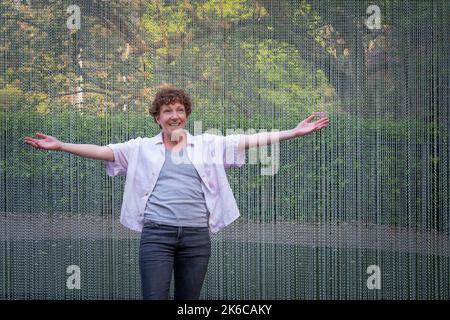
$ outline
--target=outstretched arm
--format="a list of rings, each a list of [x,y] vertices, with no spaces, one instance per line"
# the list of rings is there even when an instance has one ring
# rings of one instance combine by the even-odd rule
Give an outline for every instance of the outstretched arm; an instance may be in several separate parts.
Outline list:
[[[93,159],[97,160],[114,161],[114,153],[110,148],[106,146],[102,146],[87,144],[79,144],[65,143],[59,140],[55,137],[41,133],[36,133],[37,138],[38,137],[42,139],[37,139],[29,137],[24,137],[24,142],[38,149],[61,151],[67,152],[79,156]]]
[[[310,122],[320,113],[315,113],[299,123],[294,129],[277,132],[264,132],[256,134],[250,135],[243,135],[239,143],[239,149],[248,149],[250,148],[268,145],[281,141],[295,138],[309,134],[322,129],[326,127],[329,123],[329,119],[327,115],[324,116],[315,122]]]

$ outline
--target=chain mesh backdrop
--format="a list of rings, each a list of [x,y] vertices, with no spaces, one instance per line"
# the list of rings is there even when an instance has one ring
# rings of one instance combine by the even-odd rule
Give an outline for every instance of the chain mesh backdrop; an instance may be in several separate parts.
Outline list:
[[[65,142],[104,145],[160,132],[147,110],[158,87],[166,82],[186,89],[192,96],[195,104],[186,129],[197,134],[213,129],[224,133],[239,129],[244,133],[290,129],[314,111],[327,111],[332,122],[325,130],[253,153],[258,161],[226,172],[241,212],[241,219],[212,237],[212,255],[201,297],[207,299],[448,299],[450,294],[449,273],[449,30],[450,2],[444,0],[428,1],[287,1],[251,0],[63,1],[0,1],[0,169],[0,299],[141,299],[138,259],[139,235],[120,226],[119,219],[125,177],[107,177],[103,163],[65,153],[37,150],[23,143],[23,138],[42,131]]]

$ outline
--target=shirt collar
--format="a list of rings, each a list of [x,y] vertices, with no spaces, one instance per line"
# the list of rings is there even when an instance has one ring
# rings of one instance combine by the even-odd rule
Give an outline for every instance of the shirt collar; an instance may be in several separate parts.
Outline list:
[[[187,130],[183,129],[186,134],[187,138],[187,144],[190,145],[194,145],[194,138]],[[155,137],[155,144],[162,144],[163,142],[162,136],[162,132],[161,132],[156,136]]]

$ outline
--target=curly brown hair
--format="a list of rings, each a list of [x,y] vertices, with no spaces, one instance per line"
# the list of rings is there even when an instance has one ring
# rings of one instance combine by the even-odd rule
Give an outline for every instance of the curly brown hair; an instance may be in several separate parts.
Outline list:
[[[190,114],[192,109],[192,104],[190,95],[186,91],[182,89],[171,86],[165,86],[159,90],[156,94],[154,99],[149,109],[150,116],[153,116],[155,122],[157,122],[155,118],[159,115],[162,105],[169,105],[177,102],[184,105],[187,118]]]

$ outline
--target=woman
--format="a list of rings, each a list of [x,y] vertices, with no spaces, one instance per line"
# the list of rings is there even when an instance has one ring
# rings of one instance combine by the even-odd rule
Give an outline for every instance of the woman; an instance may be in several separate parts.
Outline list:
[[[192,104],[189,95],[183,90],[167,86],[158,92],[150,108],[150,113],[161,128],[161,133],[151,138],[137,138],[123,143],[111,144],[104,146],[64,143],[54,137],[40,133],[35,134],[39,139],[25,137],[25,142],[36,148],[50,150],[65,151],[79,156],[106,161],[106,173],[111,176],[126,175],[125,186],[120,220],[122,224],[131,229],[142,233],[140,243],[139,258],[143,295],[144,299],[167,299],[172,275],[174,272],[175,286],[175,299],[198,299],[206,273],[211,249],[210,232],[217,232],[238,218],[239,211],[227,179],[225,168],[241,166],[245,161],[245,149],[269,144],[302,136],[326,127],[330,121],[326,116],[313,123],[316,114],[312,115],[297,125],[294,129],[278,132],[243,135],[216,136],[207,134],[191,136],[184,128],[191,111]]]

